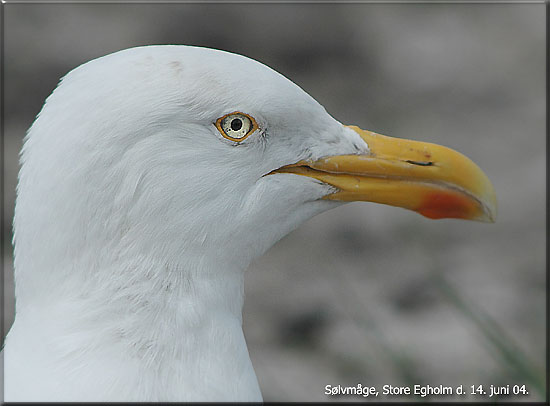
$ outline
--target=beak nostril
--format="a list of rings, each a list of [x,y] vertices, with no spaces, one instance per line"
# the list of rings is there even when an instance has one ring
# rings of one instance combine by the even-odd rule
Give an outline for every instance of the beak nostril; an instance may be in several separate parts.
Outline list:
[[[432,166],[433,164],[433,162],[424,162],[408,160],[406,162],[414,165],[423,166]]]

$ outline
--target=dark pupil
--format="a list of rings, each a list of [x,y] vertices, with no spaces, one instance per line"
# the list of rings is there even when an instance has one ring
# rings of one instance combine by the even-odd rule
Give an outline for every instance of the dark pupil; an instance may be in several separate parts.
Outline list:
[[[242,127],[242,121],[239,119],[233,119],[231,122],[231,128],[233,131],[237,131],[241,129]]]

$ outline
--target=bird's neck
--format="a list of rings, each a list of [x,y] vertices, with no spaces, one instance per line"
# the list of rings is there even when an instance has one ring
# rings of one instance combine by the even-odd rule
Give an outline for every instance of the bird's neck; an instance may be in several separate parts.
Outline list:
[[[161,264],[141,258],[133,264],[114,264],[111,271],[104,269],[95,276],[65,284],[65,293],[57,292],[56,299],[32,312],[27,305],[28,315],[18,314],[18,320],[32,322],[37,318],[43,327],[41,339],[48,343],[37,348],[48,348],[49,354],[44,354],[47,363],[59,365],[60,361],[66,363],[71,376],[61,377],[62,381],[75,387],[84,384],[90,395],[87,400],[123,400],[134,399],[142,401],[201,400],[262,400],[242,331],[243,271],[239,269],[212,269],[214,264],[207,265],[205,261],[196,261],[195,266]],[[108,388],[123,388],[124,393],[112,391]],[[117,272],[126,272],[125,277],[118,277]],[[79,394],[76,398],[85,399]]]

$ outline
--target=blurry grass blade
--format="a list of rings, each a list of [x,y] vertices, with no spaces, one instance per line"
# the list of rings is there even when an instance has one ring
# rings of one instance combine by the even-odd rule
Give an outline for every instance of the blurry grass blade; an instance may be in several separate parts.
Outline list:
[[[459,292],[450,284],[445,279],[440,272],[433,272],[433,279],[445,297],[461,314],[472,322],[492,346],[500,357],[499,361],[504,363],[507,367],[511,369],[517,377],[526,380],[529,385],[535,389],[540,396],[544,399],[546,398],[546,390],[544,374],[529,360],[527,356],[512,340],[489,315],[480,308],[475,308],[473,304],[467,304],[465,300],[461,298]]]

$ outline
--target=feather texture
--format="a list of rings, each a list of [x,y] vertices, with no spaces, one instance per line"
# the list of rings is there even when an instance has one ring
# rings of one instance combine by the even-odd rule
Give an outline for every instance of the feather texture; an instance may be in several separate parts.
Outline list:
[[[16,318],[5,347],[5,392],[7,401],[260,401],[261,395],[242,332],[243,277],[248,264],[303,221],[340,203],[320,200],[332,187],[310,178],[288,174],[265,175],[279,167],[305,159],[315,159],[331,154],[354,154],[368,150],[359,136],[332,118],[316,101],[282,75],[251,59],[221,51],[184,46],[149,46],[122,51],[84,64],[66,75],[47,101],[27,135],[22,152],[14,225],[16,300]],[[216,119],[235,110],[254,116],[260,128],[239,145],[221,137],[214,125]]]

